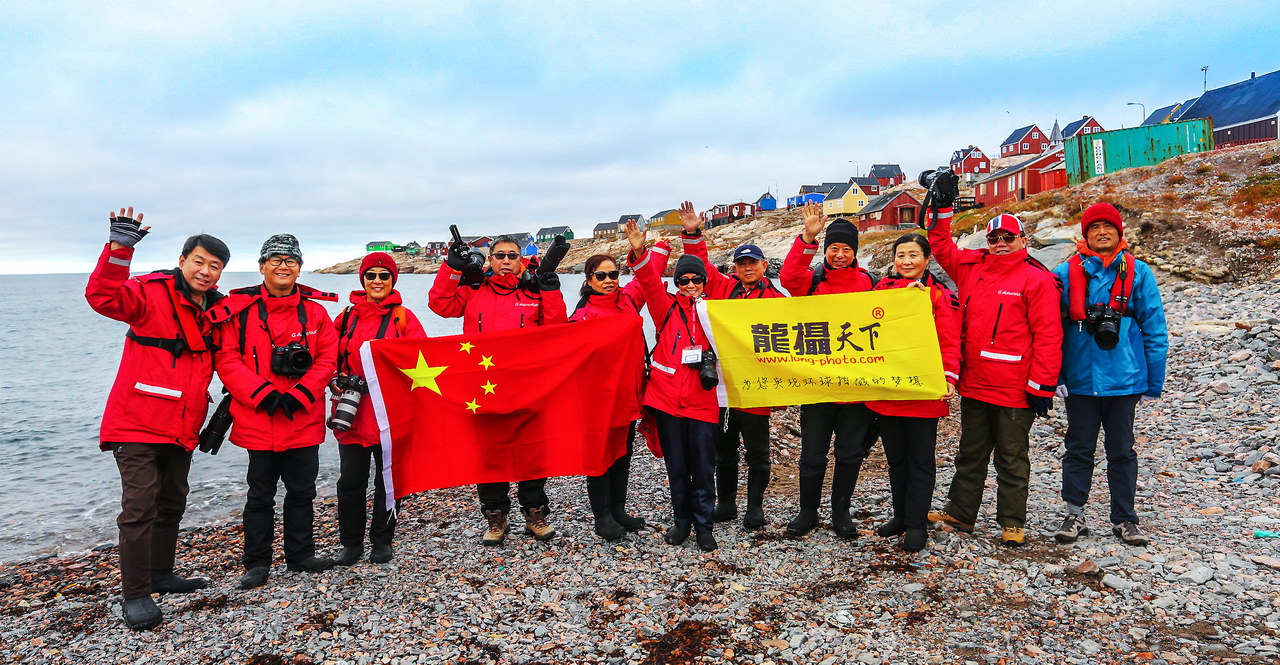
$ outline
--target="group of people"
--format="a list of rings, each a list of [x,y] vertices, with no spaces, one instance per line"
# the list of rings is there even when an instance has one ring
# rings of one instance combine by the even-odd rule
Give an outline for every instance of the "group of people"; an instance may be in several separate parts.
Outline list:
[[[835,448],[830,490],[831,530],[844,539],[860,535],[849,512],[862,464],[876,440],[882,440],[889,467],[893,515],[876,530],[910,552],[926,547],[930,521],[973,532],[991,459],[997,471],[997,518],[1003,544],[1023,544],[1029,476],[1028,437],[1035,415],[1047,415],[1054,393],[1065,398],[1068,419],[1062,493],[1066,514],[1055,538],[1068,543],[1089,532],[1084,519],[1099,430],[1104,429],[1113,532],[1127,544],[1147,544],[1134,508],[1136,473],[1133,428],[1136,403],[1161,396],[1167,341],[1162,305],[1151,269],[1126,251],[1121,213],[1103,202],[1084,210],[1078,253],[1053,273],[1027,254],[1025,229],[1014,215],[998,215],[986,225],[987,250],[958,249],[949,228],[955,191],[944,182],[931,193],[927,237],[911,232],[894,241],[892,266],[883,278],[858,265],[858,227],[843,218],[828,222],[819,205],[805,205],[802,226],[774,284],[764,252],[751,243],[735,248],[729,275],[711,264],[692,203],[681,204],[683,252],[673,270],[674,293],[663,283],[671,248],[630,221],[624,229],[631,248],[625,258],[599,254],[586,259],[580,298],[569,312],[555,271],[537,271],[514,238],[500,236],[483,255],[457,241],[451,246],[429,292],[428,307],[441,317],[462,317],[465,333],[516,329],[648,311],[657,335],[647,357],[642,403],[650,433],[657,435],[669,481],[673,521],[663,540],[680,546],[692,535],[702,551],[715,551],[714,524],[738,519],[739,445],[747,465],[744,529],[765,527],[764,497],[771,478],[770,409],[722,409],[716,401],[713,348],[694,308],[700,299],[773,298],[915,287],[929,294],[948,388],[944,399],[802,405],[798,510],[784,529],[799,538],[817,527],[829,452]],[[231,251],[207,233],[187,238],[175,269],[130,277],[134,246],[149,232],[141,214],[126,207],[110,214],[110,236],[85,291],[97,312],[128,324],[122,360],[102,421],[101,446],[116,458],[122,485],[119,550],[124,620],[131,629],[151,629],[164,619],[151,594],[191,592],[208,583],[174,573],[176,541],[188,491],[187,474],[212,400],[207,390],[216,369],[227,394],[232,442],[248,451],[241,589],[259,587],[270,579],[277,487],[283,482],[283,552],[287,570],[316,572],[359,562],[368,538],[371,563],[391,561],[395,517],[385,504],[379,431],[370,407],[343,411],[343,393],[365,389],[359,346],[372,339],[426,337],[423,327],[395,288],[399,268],[391,256],[377,251],[364,257],[349,305],[332,320],[322,303],[339,297],[297,283],[303,260],[297,238],[273,234],[257,256],[263,283],[222,294],[215,289]],[[626,452],[601,475],[585,479],[596,535],[610,542],[647,525],[625,510],[636,422],[612,432]],[[318,556],[312,530],[319,447],[325,437],[327,400],[340,454],[337,510],[341,553],[334,559]],[[932,512],[938,419],[947,416],[954,392],[960,395],[961,433],[947,505]],[[486,546],[501,546],[509,531],[510,485],[499,482],[477,485]],[[544,478],[515,483],[526,533],[539,541],[555,538]],[[958,294],[927,270],[931,257],[953,278]],[[620,280],[624,260],[635,276],[624,288]],[[368,495],[371,474],[376,498],[369,517]]]

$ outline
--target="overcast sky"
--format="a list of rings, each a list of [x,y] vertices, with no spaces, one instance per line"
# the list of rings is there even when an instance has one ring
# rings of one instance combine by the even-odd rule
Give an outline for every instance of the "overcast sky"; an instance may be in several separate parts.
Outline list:
[[[183,237],[202,231],[221,236],[233,249],[231,270],[254,270],[260,242],[278,231],[298,235],[309,269],[358,256],[368,240],[443,240],[451,222],[468,234],[528,231],[561,223],[586,236],[597,222],[636,212],[648,215],[689,198],[699,206],[756,198],[768,189],[790,196],[800,184],[845,179],[875,163],[898,162],[911,177],[972,142],[993,153],[1011,129],[1035,122],[1046,129],[1091,113],[1108,129],[1140,122],[1139,101],[1149,110],[1197,95],[1206,64],[1211,88],[1280,68],[1276,39],[1280,2],[1246,2],[1036,2],[734,3],[694,2],[382,2],[377,12],[349,0],[293,2],[121,3],[6,0],[0,4],[0,146],[0,273],[88,271],[102,248],[110,208],[134,204],[156,228],[140,245],[134,267],[144,269],[173,266]]]

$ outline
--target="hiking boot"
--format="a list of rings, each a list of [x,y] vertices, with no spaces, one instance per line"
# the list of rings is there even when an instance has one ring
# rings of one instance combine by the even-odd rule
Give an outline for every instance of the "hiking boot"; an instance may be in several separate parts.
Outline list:
[[[901,535],[907,531],[904,521],[899,517],[895,515],[892,519],[877,528],[877,535],[886,538]]]
[[[1025,529],[1018,527],[1005,527],[1002,529],[1001,542],[1004,546],[1014,547],[1019,547],[1025,544]]]
[[[901,544],[901,548],[907,552],[917,552],[922,550],[926,547],[928,538],[926,529],[906,529],[904,537]]]
[[[628,531],[614,519],[611,512],[606,511],[596,514],[594,522],[595,522],[594,529],[596,535],[606,541],[612,542],[621,539]]]
[[[644,518],[632,516],[626,512],[623,505],[619,504],[613,504],[611,511],[611,515],[616,523],[620,525],[626,532],[633,532],[644,528],[647,524]]]
[[[1089,529],[1085,524],[1082,516],[1072,514],[1068,514],[1064,519],[1061,525],[1054,534],[1055,540],[1059,543],[1067,544],[1076,542],[1080,536],[1085,536],[1089,534]]]
[[[295,562],[287,562],[286,569],[293,572],[309,572],[313,573],[326,571],[334,568],[334,561],[331,559],[312,555],[299,560]]]
[[[959,531],[969,534],[973,533],[974,525],[963,522],[951,516],[944,511],[930,511],[927,516],[929,523],[944,523]]]
[[[163,620],[163,614],[149,594],[139,598],[122,600],[122,614],[127,627],[133,630],[150,630],[161,624]]]
[[[594,520],[594,530],[597,536],[607,541],[615,541],[622,538],[627,531],[614,519],[610,503],[610,487],[606,478],[589,479],[587,486],[589,502]]]
[[[696,533],[696,542],[699,549],[705,552],[710,552],[715,550],[719,547],[712,532],[708,530],[709,531],[700,531]]]
[[[191,578],[184,578],[177,575],[170,569],[164,570],[151,570],[151,589],[153,593],[189,593],[207,587],[208,583],[206,579],[197,577]]]
[[[363,548],[359,546],[350,547],[344,546],[342,552],[334,561],[334,565],[346,567],[354,565],[359,561],[363,554]]]
[[[850,516],[848,505],[838,508],[833,508],[831,520],[833,530],[838,537],[851,540],[859,537],[859,533]]]
[[[549,513],[549,509],[547,505],[523,510],[525,517],[525,533],[532,536],[539,541],[547,541],[554,538],[556,534],[555,530],[547,523],[547,517]]]
[[[719,523],[729,521],[736,519],[738,515],[736,504],[736,499],[718,501],[713,511],[712,518],[712,522]]]
[[[802,509],[788,524],[785,529],[788,536],[795,537],[802,537],[818,526],[818,515],[816,510],[810,510]]]
[[[509,530],[509,522],[507,513],[500,509],[495,509],[482,512],[488,521],[488,527],[484,533],[482,540],[483,545],[491,547],[502,546],[505,536]]]
[[[240,589],[246,590],[262,586],[268,581],[270,570],[268,566],[249,568],[239,579],[238,584]]]
[[[668,545],[678,546],[683,544],[688,538],[690,531],[690,526],[679,526],[673,525],[664,533],[664,540]]]
[[[1132,546],[1139,546],[1146,547],[1149,543],[1149,538],[1140,528],[1138,524],[1129,521],[1125,521],[1113,526],[1113,534],[1117,536],[1124,544]]]
[[[748,504],[744,512],[742,524],[744,529],[751,530],[757,530],[764,527],[765,521],[762,506],[758,504]]]
[[[372,545],[369,560],[371,563],[378,564],[388,563],[393,559],[393,550],[390,544],[384,543]]]

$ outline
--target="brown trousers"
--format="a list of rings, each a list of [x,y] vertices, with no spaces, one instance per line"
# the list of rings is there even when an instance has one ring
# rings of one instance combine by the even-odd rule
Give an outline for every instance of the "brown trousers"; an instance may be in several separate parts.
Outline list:
[[[188,478],[192,454],[177,444],[117,443],[112,447],[122,484],[121,512],[117,520],[119,531],[118,549],[123,599],[139,598],[151,594],[151,571],[173,569],[177,539],[189,489]]]

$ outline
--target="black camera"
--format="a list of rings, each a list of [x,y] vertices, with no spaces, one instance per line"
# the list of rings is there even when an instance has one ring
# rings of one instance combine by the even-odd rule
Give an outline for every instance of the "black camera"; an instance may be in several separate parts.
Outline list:
[[[699,369],[699,377],[703,390],[713,390],[718,384],[718,377],[716,369],[717,358],[713,350],[707,349],[703,356]]]
[[[940,207],[948,207],[953,203],[959,192],[959,177],[948,167],[941,167],[936,170],[928,170],[921,173],[918,179],[919,185],[932,193],[932,199],[938,203]]]
[[[228,393],[218,404],[205,428],[199,433],[199,450],[212,455],[216,455],[225,438],[232,423],[232,418],[229,411],[232,398]]]
[[[1119,334],[1122,314],[1107,304],[1095,304],[1088,307],[1086,311],[1086,326],[1092,333],[1096,344],[1103,350],[1113,350],[1119,342]]]
[[[271,361],[271,369],[274,373],[289,377],[301,377],[310,369],[314,361],[312,354],[307,347],[298,342],[291,342],[284,346],[274,346]]]
[[[334,381],[334,385],[340,393],[337,399],[337,404],[331,417],[328,422],[328,426],[336,431],[347,431],[352,427],[356,413],[363,396],[367,391],[367,383],[360,375],[346,375],[337,377]]]

